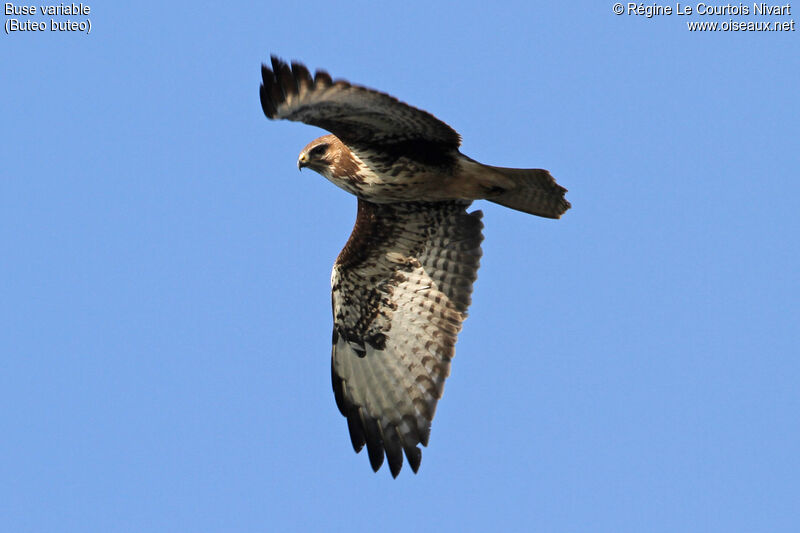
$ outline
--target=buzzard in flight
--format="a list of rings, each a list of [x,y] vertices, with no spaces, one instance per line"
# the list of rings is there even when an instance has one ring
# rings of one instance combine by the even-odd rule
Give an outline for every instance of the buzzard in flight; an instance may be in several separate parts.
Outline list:
[[[333,317],[332,380],[337,407],[346,418],[353,447],[357,453],[366,445],[372,469],[377,472],[386,457],[392,476],[397,477],[405,457],[415,473],[422,459],[418,444],[427,445],[433,416],[449,372],[457,336],[465,319],[481,256],[482,212],[466,212],[473,199],[484,199],[513,209],[548,218],[559,218],[570,206],[561,188],[547,170],[492,167],[477,162],[459,152],[460,136],[453,129],[430,114],[380,92],[339,80],[335,81],[323,70],[312,76],[303,64],[288,64],[273,56],[270,66],[262,65],[261,105],[268,119],[288,119],[320,127],[332,132],[309,143],[299,155],[298,168],[308,167],[359,199],[353,232],[336,260],[331,276]]]

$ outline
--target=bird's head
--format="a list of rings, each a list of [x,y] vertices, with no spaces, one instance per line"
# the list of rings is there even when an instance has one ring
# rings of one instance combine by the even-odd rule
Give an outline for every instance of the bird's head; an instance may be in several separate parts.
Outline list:
[[[327,135],[316,139],[308,144],[301,152],[298,158],[298,170],[307,167],[327,177],[330,168],[335,162],[335,150],[334,143],[339,140],[332,135]]]

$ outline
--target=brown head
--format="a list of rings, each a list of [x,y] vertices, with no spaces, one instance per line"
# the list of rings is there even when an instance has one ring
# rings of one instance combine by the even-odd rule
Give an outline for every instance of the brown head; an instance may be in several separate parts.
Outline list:
[[[351,150],[340,140],[336,136],[329,134],[316,139],[307,145],[301,152],[298,159],[298,169],[309,167],[339,187],[353,194],[359,195],[361,189],[358,184],[364,180],[360,174],[361,164]]]
[[[330,179],[330,173],[331,167],[337,163],[337,160],[343,149],[347,149],[335,135],[330,134],[318,138],[309,143],[301,152],[298,158],[298,170],[307,167],[317,172]]]

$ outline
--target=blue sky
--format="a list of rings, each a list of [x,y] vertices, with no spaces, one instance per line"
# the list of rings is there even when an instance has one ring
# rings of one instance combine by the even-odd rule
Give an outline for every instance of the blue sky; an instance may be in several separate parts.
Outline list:
[[[309,2],[260,5],[192,2],[91,3],[92,34],[43,32],[2,35],[0,226],[0,520],[3,531],[381,531],[798,531],[800,494],[800,372],[799,132],[800,52],[797,33],[688,32],[686,16],[615,16],[610,2],[533,3]],[[485,250],[471,308],[418,475],[372,474],[365,454],[354,455],[330,388],[330,268],[354,221],[356,200],[312,172],[296,172],[296,154],[321,131],[302,124],[266,121],[258,102],[259,66],[272,53],[394,95],[435,114],[463,134],[463,153],[491,165],[548,168],[567,189],[573,208],[559,221],[540,219],[484,202]],[[690,20],[792,20],[784,17],[695,17]]]

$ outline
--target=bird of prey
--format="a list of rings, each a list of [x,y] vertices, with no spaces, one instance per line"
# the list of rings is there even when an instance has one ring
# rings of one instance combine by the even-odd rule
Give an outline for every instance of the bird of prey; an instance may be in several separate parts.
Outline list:
[[[513,209],[548,218],[558,218],[571,206],[564,196],[567,190],[558,185],[547,170],[502,168],[484,165],[460,153],[460,134],[434,116],[386,94],[341,80],[333,81],[328,73],[318,70],[313,77],[302,63],[288,64],[273,56],[270,65],[262,65],[261,104],[267,118],[305,122],[332,132],[309,143],[299,154],[298,168],[310,168],[357,197],[357,215],[352,234],[336,260],[331,275],[333,319],[332,381],[336,404],[346,420],[353,448],[358,453],[366,443],[370,464],[376,473],[386,458],[393,478],[400,473],[404,455],[415,474],[421,463],[420,445],[427,446],[434,412],[449,372],[457,336],[467,313],[481,255],[482,212],[466,212],[473,199],[484,199]]]

